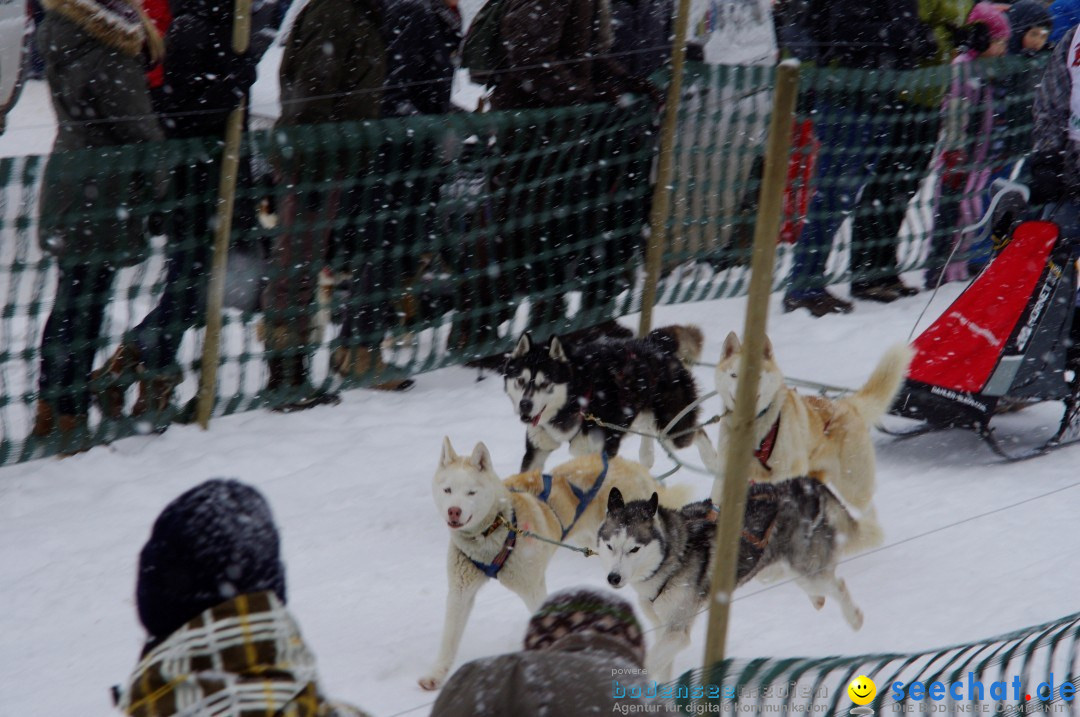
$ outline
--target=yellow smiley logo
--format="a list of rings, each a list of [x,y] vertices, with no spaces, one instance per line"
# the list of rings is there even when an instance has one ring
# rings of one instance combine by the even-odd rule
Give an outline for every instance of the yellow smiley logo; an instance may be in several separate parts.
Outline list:
[[[872,680],[864,675],[860,675],[851,682],[848,687],[848,694],[851,700],[857,705],[866,705],[872,701],[876,695],[876,685]]]

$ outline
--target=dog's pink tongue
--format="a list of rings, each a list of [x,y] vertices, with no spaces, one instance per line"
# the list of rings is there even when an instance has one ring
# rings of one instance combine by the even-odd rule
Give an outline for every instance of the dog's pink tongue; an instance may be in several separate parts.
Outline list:
[[[531,419],[531,425],[535,427],[538,425],[540,419],[544,409],[542,409]]]

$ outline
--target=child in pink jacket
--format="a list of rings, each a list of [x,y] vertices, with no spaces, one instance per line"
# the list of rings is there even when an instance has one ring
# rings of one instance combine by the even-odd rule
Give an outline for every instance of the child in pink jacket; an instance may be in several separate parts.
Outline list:
[[[1001,57],[1006,54],[1011,33],[1007,17],[994,3],[980,2],[974,6],[968,18],[971,39],[968,47],[953,60],[953,79],[943,110],[945,115],[943,150],[937,162],[942,174],[937,194],[934,231],[926,274],[926,288],[933,288],[937,283],[940,272],[945,271],[944,281],[966,280],[969,276],[963,254],[971,239],[962,229],[980,220],[984,210],[982,193],[994,170],[992,137],[995,121],[994,89],[984,64],[975,60]],[[956,241],[961,243],[956,255],[961,258],[943,267]]]

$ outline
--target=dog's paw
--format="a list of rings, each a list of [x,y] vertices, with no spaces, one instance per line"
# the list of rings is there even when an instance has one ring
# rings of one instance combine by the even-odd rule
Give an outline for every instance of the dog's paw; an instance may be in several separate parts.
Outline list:
[[[861,609],[855,608],[848,621],[853,630],[856,631],[860,630],[864,622],[864,615]]]
[[[826,600],[825,596],[811,596],[810,600],[814,608],[819,611],[822,610],[825,604]]]
[[[445,675],[440,675],[436,674],[422,677],[418,680],[418,683],[421,688],[428,691],[433,691],[439,689],[442,685]]]

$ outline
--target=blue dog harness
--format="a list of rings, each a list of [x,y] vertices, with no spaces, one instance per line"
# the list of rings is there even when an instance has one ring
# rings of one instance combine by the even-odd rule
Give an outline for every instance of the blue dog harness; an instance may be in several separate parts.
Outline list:
[[[511,519],[508,524],[509,529],[501,550],[495,557],[491,563],[484,563],[470,558],[471,562],[489,578],[496,578],[511,553],[516,545],[517,531],[515,527],[516,523],[516,514],[512,511]],[[497,517],[497,521],[502,521],[501,515]],[[495,530],[499,527],[496,523]]]
[[[605,480],[608,469],[608,458],[606,453],[601,453],[603,468],[589,489],[583,490],[571,484],[570,489],[578,501],[575,514],[569,526],[563,528],[561,539],[565,539],[598,494]],[[516,545],[518,531],[516,527],[516,514],[512,512],[507,536],[500,551],[491,563],[484,563],[470,558],[471,562],[489,578],[496,579],[503,566]],[[549,474],[542,474],[543,488],[537,498],[547,504],[552,490],[553,476]],[[499,528],[500,515],[489,529],[492,533]]]
[[[606,453],[602,452],[601,456],[603,467],[593,484],[588,490],[582,490],[570,483],[570,488],[578,502],[575,514],[569,526],[563,528],[561,539],[565,539],[572,530],[580,518],[598,494],[606,477],[609,465]],[[543,482],[543,488],[538,497],[542,502],[547,503],[551,493],[553,478],[549,473],[542,476]]]

